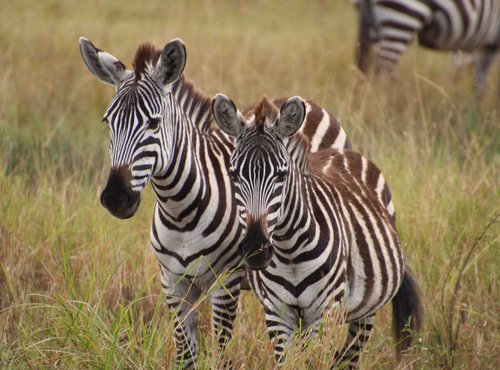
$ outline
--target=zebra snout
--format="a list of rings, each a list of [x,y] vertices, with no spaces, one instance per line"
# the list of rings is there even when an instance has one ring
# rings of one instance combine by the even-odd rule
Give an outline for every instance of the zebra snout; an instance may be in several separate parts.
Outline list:
[[[268,242],[263,244],[258,245],[252,242],[245,239],[240,246],[240,254],[244,259],[245,264],[252,270],[262,270],[266,268],[269,264],[272,258],[273,254],[273,249],[272,244]]]
[[[269,264],[273,255],[273,248],[268,238],[263,231],[260,222],[252,222],[249,226],[245,237],[240,245],[239,250],[241,256],[248,267],[255,270],[261,270],[266,268]]]
[[[140,202],[140,193],[131,190],[130,181],[131,176],[130,171],[126,168],[120,168],[116,169],[111,169],[106,186],[101,194],[100,200],[102,205],[114,216],[118,218],[124,219],[132,217],[137,210]]]

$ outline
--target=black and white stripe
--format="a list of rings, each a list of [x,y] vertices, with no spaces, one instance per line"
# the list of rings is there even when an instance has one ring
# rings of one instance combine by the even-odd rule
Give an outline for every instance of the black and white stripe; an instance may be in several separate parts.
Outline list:
[[[432,49],[454,51],[480,51],[481,55],[476,64],[476,88],[479,93],[484,89],[489,71],[495,55],[500,49],[500,2],[496,0],[355,0],[359,13],[359,26],[357,56],[357,65],[364,72],[368,71],[370,47],[374,44],[374,66],[376,71],[385,71],[390,73],[394,71],[402,54],[417,35],[419,44]]]
[[[211,100],[195,90],[192,84],[180,77],[185,63],[184,47],[179,40],[172,41],[161,51],[147,45],[139,47],[134,62],[134,71],[129,71],[118,59],[96,48],[85,38],[80,41],[83,57],[88,67],[101,81],[113,84],[117,90],[105,114],[111,133],[110,147],[111,167],[109,179],[101,197],[102,204],[115,216],[125,218],[133,216],[138,206],[141,192],[149,182],[154,189],[156,200],[151,231],[151,242],[161,267],[161,280],[169,308],[175,313],[175,339],[177,350],[177,367],[195,368],[197,355],[197,311],[194,305],[202,293],[211,292],[213,327],[222,347],[230,338],[236,311],[243,272],[239,267],[241,260],[238,248],[243,236],[243,228],[238,218],[233,185],[227,175],[230,153],[234,147],[234,140],[212,126]],[[308,117],[309,135],[318,147],[331,147],[339,149],[351,146],[345,134],[336,121],[325,111],[311,102]],[[223,282],[218,279],[224,272],[231,272]],[[247,111],[251,116],[253,110],[250,106]]]
[[[299,98],[292,98],[283,105],[280,112],[252,117],[251,121],[244,120],[228,98],[218,94],[214,101],[214,115],[221,129],[237,137],[236,147],[231,157],[231,163],[237,198],[241,212],[240,217],[247,230],[240,251],[250,269],[250,284],[265,308],[267,329],[275,344],[275,352],[278,360],[282,359],[286,345],[292,340],[294,331],[299,327],[305,328],[316,336],[321,320],[328,309],[342,305],[346,307],[349,332],[344,348],[337,354],[336,361],[355,366],[364,343],[368,339],[376,312],[388,301],[393,300],[395,316],[406,322],[411,315],[413,328],[420,327],[420,313],[416,284],[405,284],[404,293],[400,289],[402,282],[413,281],[405,266],[395,222],[390,191],[380,171],[374,164],[355,152],[326,149],[310,154],[308,142],[297,132],[303,121],[305,106]],[[403,337],[400,330],[396,336],[398,340]]]

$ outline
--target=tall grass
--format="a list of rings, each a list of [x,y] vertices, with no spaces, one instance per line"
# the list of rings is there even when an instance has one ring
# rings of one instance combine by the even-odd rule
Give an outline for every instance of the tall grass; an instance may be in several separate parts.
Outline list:
[[[138,214],[128,222],[114,219],[99,205],[98,196],[107,175],[107,127],[99,121],[114,90],[97,82],[86,69],[78,52],[78,38],[82,34],[129,65],[136,45],[145,40],[161,46],[173,37],[183,37],[188,51],[187,77],[209,95],[220,91],[234,98],[238,106],[256,100],[264,93],[270,96],[300,95],[324,106],[341,121],[355,147],[379,164],[393,191],[399,228],[407,259],[421,284],[427,321],[414,350],[406,355],[400,368],[496,368],[500,367],[499,280],[500,255],[498,251],[500,92],[498,68],[493,72],[485,99],[478,104],[473,98],[471,71],[455,71],[449,55],[412,48],[403,58],[398,80],[364,83],[352,65],[356,28],[355,13],[348,2],[267,1],[73,2],[68,0],[36,2],[22,1],[0,3],[0,161],[0,368],[154,368],[171,366],[173,354],[172,325],[161,294],[156,262],[148,243],[153,197],[148,189]],[[237,368],[275,368],[272,348],[266,335],[262,307],[249,291],[242,296],[233,340],[224,354],[219,354],[210,331],[210,313],[204,296],[201,300],[201,369],[219,368],[229,358]],[[283,368],[326,368],[331,351],[341,345],[342,327],[333,319],[319,340],[311,342],[298,339]],[[375,330],[361,363],[361,368],[382,369],[395,367],[390,327],[390,309],[386,308],[378,316]]]

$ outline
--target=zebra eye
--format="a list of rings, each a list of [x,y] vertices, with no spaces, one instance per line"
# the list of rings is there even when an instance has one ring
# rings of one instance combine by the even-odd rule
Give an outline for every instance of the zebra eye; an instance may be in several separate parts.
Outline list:
[[[156,130],[159,126],[161,122],[161,119],[158,117],[153,117],[155,118],[150,118],[147,123],[147,126],[149,129]]]
[[[279,181],[283,181],[286,177],[288,175],[288,171],[286,170],[281,170],[277,171],[276,175],[276,179]]]
[[[235,180],[235,181],[239,179],[238,173],[233,169],[230,169],[228,172],[229,176],[234,180]]]

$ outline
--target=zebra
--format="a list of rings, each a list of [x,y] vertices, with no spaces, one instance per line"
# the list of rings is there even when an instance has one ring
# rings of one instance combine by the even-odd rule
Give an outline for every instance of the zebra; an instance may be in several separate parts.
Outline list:
[[[176,367],[193,368],[197,366],[198,341],[196,336],[198,317],[195,304],[203,292],[210,295],[212,310],[212,326],[222,350],[231,336],[243,274],[238,246],[243,238],[243,228],[238,220],[233,185],[227,175],[230,155],[235,141],[212,124],[211,99],[199,91],[182,75],[186,61],[186,49],[181,39],[173,39],[160,50],[147,43],[139,46],[134,57],[133,70],[128,70],[123,62],[112,55],[95,47],[88,39],[81,37],[79,43],[83,60],[94,76],[102,82],[113,85],[116,91],[103,117],[110,129],[110,150],[111,167],[106,185],[100,197],[102,205],[114,216],[124,219],[132,217],[138,209],[142,191],[150,182],[156,197],[150,234],[151,244],[158,260],[162,286],[169,309],[174,313],[176,356]],[[334,117],[313,102],[308,102],[304,134],[315,143],[315,151],[330,147],[341,149],[351,145],[344,131]],[[254,109],[250,105],[245,112],[251,116]],[[275,99],[274,104],[282,104],[285,99]],[[218,277],[227,274],[223,284]]]
[[[313,336],[317,336],[322,319],[330,307],[345,306],[349,330],[344,347],[334,355],[334,363],[354,367],[358,363],[360,352],[370,335],[376,312],[387,302],[392,300],[397,353],[408,348],[412,338],[402,332],[407,324],[413,330],[420,329],[423,317],[418,285],[406,266],[395,226],[395,218],[390,191],[379,169],[371,162],[355,151],[327,149],[309,153],[309,139],[297,132],[303,122],[305,111],[304,101],[298,97],[289,98],[278,112],[266,98],[262,99],[252,120],[246,120],[231,100],[221,93],[213,98],[212,108],[215,121],[223,131],[236,138],[236,146],[231,156],[231,175],[234,181],[240,221],[245,227],[246,235],[239,249],[249,269],[249,283],[264,307],[267,331],[274,344],[274,351],[278,362],[283,362],[287,343],[293,340],[294,329],[304,328]]]
[[[359,69],[366,74],[369,68],[370,50],[374,44],[374,67],[376,72],[384,72],[393,74],[401,56],[417,34],[419,44],[430,49],[449,51],[464,51],[469,52],[476,51],[480,53],[475,65],[476,69],[475,84],[477,94],[481,95],[485,88],[488,74],[494,61],[495,55],[500,49],[500,2],[496,0],[354,0],[359,16],[358,43],[356,50],[356,62]]]

